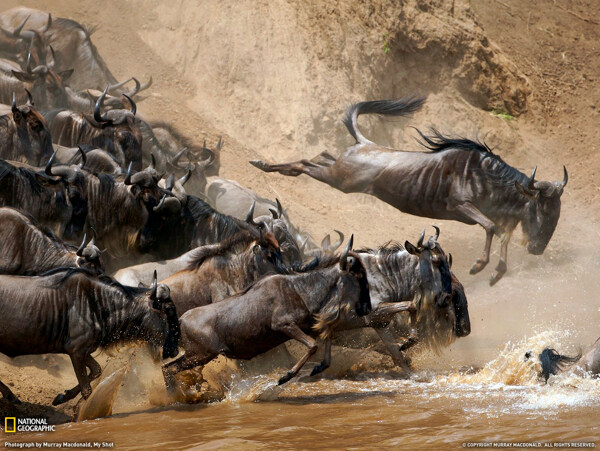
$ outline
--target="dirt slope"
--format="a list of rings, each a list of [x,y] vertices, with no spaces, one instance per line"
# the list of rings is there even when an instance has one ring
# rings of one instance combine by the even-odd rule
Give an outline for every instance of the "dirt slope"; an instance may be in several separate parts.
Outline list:
[[[4,0],[2,9],[22,4],[98,27],[92,39],[117,78],[154,75],[152,94],[137,107],[146,117],[167,121],[195,140],[225,135],[221,175],[234,179],[268,197],[279,197],[295,221],[318,239],[334,228],[356,235],[357,246],[374,246],[390,240],[416,240],[423,227],[430,227],[432,220],[405,215],[366,195],[345,195],[307,177],[289,178],[261,173],[246,162],[255,158],[279,161],[310,157],[326,149],[335,154],[353,142],[339,120],[348,104],[355,101],[420,93],[430,95],[425,108],[412,119],[397,121],[361,117],[360,124],[364,134],[382,144],[418,151],[410,125],[425,128],[432,125],[444,132],[472,137],[481,136],[509,163],[526,172],[538,164],[538,177],[548,180],[562,179],[562,164],[568,167],[570,179],[563,198],[562,216],[554,237],[542,258],[525,254],[518,231],[509,249],[509,274],[493,289],[486,284],[498,256],[495,252],[488,268],[474,277],[467,270],[483,248],[484,234],[481,228],[441,221],[443,246],[454,254],[455,271],[467,287],[474,334],[456,344],[446,355],[447,361],[422,357],[418,365],[479,364],[489,359],[498,345],[545,327],[573,329],[572,344],[589,342],[597,337],[599,284],[589,269],[600,262],[600,218],[597,150],[599,141],[600,75],[600,7],[592,0],[521,2],[516,0],[454,1],[339,1],[335,6],[319,1],[182,1],[165,3],[157,0],[90,2],[67,0],[57,2]],[[489,113],[491,109],[516,117],[510,121]],[[0,363],[0,377],[13,369]]]

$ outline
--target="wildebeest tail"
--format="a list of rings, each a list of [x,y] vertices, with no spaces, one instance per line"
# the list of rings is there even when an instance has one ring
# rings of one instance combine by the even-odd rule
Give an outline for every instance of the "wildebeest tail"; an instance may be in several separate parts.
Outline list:
[[[343,120],[345,126],[359,144],[371,143],[371,141],[364,137],[358,128],[357,123],[358,116],[362,114],[377,114],[389,116],[406,116],[420,110],[426,100],[426,96],[411,96],[403,98],[390,100],[381,100],[360,102],[352,105],[347,111]]]
[[[546,382],[551,375],[555,375],[564,370],[568,366],[577,362],[581,357],[581,351],[578,355],[571,357],[564,355],[560,355],[555,349],[549,348],[545,348],[541,353],[539,357],[542,369],[541,375],[545,380]]]

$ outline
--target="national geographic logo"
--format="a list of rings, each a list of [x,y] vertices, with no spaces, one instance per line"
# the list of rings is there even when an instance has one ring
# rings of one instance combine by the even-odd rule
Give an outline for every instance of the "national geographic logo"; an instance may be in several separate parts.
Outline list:
[[[43,418],[27,418],[5,417],[4,422],[4,433],[27,432],[55,432],[55,426],[47,424],[47,419]]]

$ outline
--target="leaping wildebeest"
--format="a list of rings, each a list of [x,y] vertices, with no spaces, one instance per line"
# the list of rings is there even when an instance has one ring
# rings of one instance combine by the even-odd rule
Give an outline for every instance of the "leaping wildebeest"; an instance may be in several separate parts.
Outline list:
[[[294,338],[307,347],[307,351],[287,374],[278,380],[281,385],[294,377],[318,347],[314,338],[309,334],[327,334],[340,317],[343,310],[354,309],[359,317],[368,314],[371,309],[367,273],[357,257],[348,254],[352,244],[352,237],[341,257],[331,257],[321,262],[319,266],[311,271],[289,275],[271,275],[263,278],[243,291],[223,301],[188,310],[180,319],[184,355],[163,367],[167,389],[174,390],[175,374],[207,363],[219,355],[235,359],[248,360]]]
[[[420,134],[429,152],[403,151],[377,145],[362,135],[356,123],[360,114],[377,114],[391,116],[404,116],[419,110],[426,99],[421,97],[409,97],[396,100],[383,100],[362,102],[352,105],[345,114],[344,123],[356,142],[337,158],[324,151],[313,159],[281,164],[270,164],[260,161],[251,161],[253,165],[267,172],[277,172],[289,176],[308,175],[346,193],[364,193],[373,195],[403,212],[419,216],[459,221],[468,224],[479,224],[486,230],[486,241],[482,255],[471,268],[471,275],[480,272],[488,263],[493,234],[499,235],[501,242],[500,260],[491,277],[490,284],[496,283],[506,272],[507,246],[513,231],[520,221],[527,243],[527,250],[534,255],[542,254],[551,238],[560,216],[561,196],[568,179],[566,167],[562,182],[535,181],[535,171],[529,177],[507,164],[484,143],[461,138],[449,138],[434,130],[431,137]]]
[[[178,352],[179,324],[175,308],[165,285],[157,286],[156,278],[151,289],[125,287],[108,278],[99,279],[91,276],[89,272],[80,268],[59,268],[43,277],[0,276],[0,352],[10,357],[33,354],[64,353],[69,354],[79,385],[54,398],[53,405],[57,405],[75,397],[80,391],[86,400],[92,392],[90,382],[100,376],[101,368],[91,355],[97,349],[120,343],[143,341],[163,348],[163,358],[174,357]],[[4,398],[12,402],[20,402],[7,386],[0,381],[0,391]],[[86,367],[90,369],[89,376]]]
[[[93,239],[87,242],[85,235],[82,242],[78,248],[65,243],[49,231],[42,229],[32,217],[15,209],[5,207],[0,209],[0,273],[15,275],[38,275],[58,267],[82,267],[90,270],[95,274],[100,274],[104,272],[101,260],[101,252],[95,245]]]

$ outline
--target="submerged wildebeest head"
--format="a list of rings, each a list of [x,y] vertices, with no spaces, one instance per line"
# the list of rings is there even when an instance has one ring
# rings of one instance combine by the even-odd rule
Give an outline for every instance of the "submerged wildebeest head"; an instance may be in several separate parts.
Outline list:
[[[516,189],[524,196],[528,199],[527,210],[526,216],[521,223],[527,244],[527,249],[529,253],[536,255],[542,255],[554,232],[560,216],[561,204],[561,196],[568,179],[567,167],[563,167],[564,175],[562,182],[535,181],[536,166],[533,171],[526,186],[520,184],[515,182]]]

